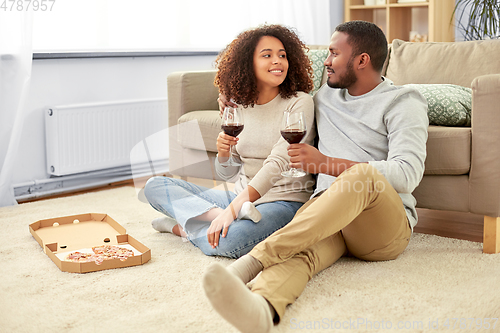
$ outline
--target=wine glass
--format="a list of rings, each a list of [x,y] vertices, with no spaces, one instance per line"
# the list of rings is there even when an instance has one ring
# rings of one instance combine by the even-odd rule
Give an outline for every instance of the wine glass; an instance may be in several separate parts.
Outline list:
[[[225,107],[222,118],[222,123],[221,127],[225,134],[236,137],[241,133],[244,127],[244,123],[242,111],[237,108],[231,107]],[[241,164],[233,158],[233,147],[231,144],[230,149],[230,154],[229,159],[225,162],[220,163],[221,165],[226,166],[240,166]]]
[[[306,126],[304,113],[301,111],[295,111],[285,110],[283,116],[280,130],[283,138],[290,144],[299,143],[305,137],[306,133]],[[301,177],[306,175],[307,173],[301,170],[294,168],[289,169],[291,170],[284,171],[280,174],[283,176],[288,177]]]

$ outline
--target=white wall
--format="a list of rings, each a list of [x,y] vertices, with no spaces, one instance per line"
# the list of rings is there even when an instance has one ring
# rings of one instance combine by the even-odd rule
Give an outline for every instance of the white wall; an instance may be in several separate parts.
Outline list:
[[[30,91],[25,105],[27,117],[24,124],[23,133],[17,158],[13,184],[25,183],[29,181],[47,179],[49,176],[46,170],[44,120],[43,108],[51,105],[55,105],[152,98],[167,98],[167,84],[166,79],[169,73],[175,71],[212,69],[215,56],[172,56],[167,57],[107,58],[59,59],[46,59],[33,61]]]
[[[169,73],[175,71],[212,69],[215,56],[170,56],[166,57],[108,58],[57,59],[33,60],[30,92],[25,107],[27,112],[19,152],[17,158],[13,184],[18,184],[36,180],[43,180],[50,176],[46,173],[44,118],[43,109],[47,106],[56,105],[149,98],[167,98],[166,79]],[[330,0],[330,7],[331,27],[332,33],[338,24],[343,23],[344,7],[344,1],[338,0]],[[460,33],[456,32],[456,38],[460,41]],[[328,44],[329,40],[325,40],[324,44]]]
[[[331,0],[330,3],[330,21],[331,33],[333,33],[338,25],[344,22],[344,1],[338,0]],[[327,45],[329,44],[329,40],[328,40],[323,43]]]
[[[178,56],[123,58],[91,58],[69,59],[42,59],[33,61],[30,91],[25,106],[27,115],[24,123],[23,134],[16,162],[15,172],[13,176],[13,184],[20,184],[49,178],[46,168],[44,120],[44,108],[53,105],[58,105],[153,98],[167,98],[167,92],[166,79],[169,73],[176,71],[212,69],[215,56],[208,56]],[[344,8],[344,2],[340,0],[330,0],[331,27],[332,33],[337,25],[343,22]],[[324,40],[325,46],[330,41]]]

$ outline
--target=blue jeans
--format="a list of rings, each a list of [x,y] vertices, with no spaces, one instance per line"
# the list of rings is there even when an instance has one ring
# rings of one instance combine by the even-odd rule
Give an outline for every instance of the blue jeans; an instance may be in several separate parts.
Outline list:
[[[206,255],[216,255],[234,258],[238,258],[247,253],[257,244],[279,229],[288,224],[303,203],[288,201],[278,201],[260,204],[256,206],[263,217],[258,224],[249,220],[236,220],[229,227],[227,236],[219,239],[219,244],[214,250],[208,242],[207,232],[212,221],[199,221],[192,219],[216,207],[225,209],[236,196],[234,192],[210,189],[205,187],[196,185],[182,180],[165,177],[152,177],[146,184],[144,192],[146,197],[153,208],[166,215],[175,218],[187,234],[190,241]]]

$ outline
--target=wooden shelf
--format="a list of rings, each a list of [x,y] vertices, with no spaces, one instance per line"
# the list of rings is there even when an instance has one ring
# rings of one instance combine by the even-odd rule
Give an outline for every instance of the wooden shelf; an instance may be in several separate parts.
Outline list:
[[[371,6],[365,5],[354,5],[350,6],[350,9],[353,10],[357,9],[361,10],[372,9],[384,9],[388,7],[428,7],[430,3],[426,2],[417,2],[413,3],[394,3],[382,5],[369,5]]]
[[[426,7],[430,6],[428,2],[416,2],[414,3],[393,3],[386,5],[389,7]]]
[[[371,6],[359,5],[354,5],[349,7],[351,8],[349,9],[353,10],[357,9],[361,10],[372,9],[384,9],[388,6],[386,5],[375,5]]]
[[[424,2],[398,3],[397,0],[386,0],[386,3],[382,5],[372,5],[368,6],[364,5],[364,0],[345,0],[345,21],[358,20],[362,20],[372,22],[376,24],[383,30],[387,37],[389,44],[396,38],[408,41],[410,38],[410,31],[415,31],[422,35],[427,35],[427,40],[433,42],[447,42],[454,41],[454,30],[452,17],[455,4],[455,0],[428,0]]]

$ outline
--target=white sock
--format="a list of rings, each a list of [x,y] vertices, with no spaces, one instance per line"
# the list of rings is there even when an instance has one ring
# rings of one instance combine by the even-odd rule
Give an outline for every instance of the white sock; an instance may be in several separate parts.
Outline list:
[[[177,225],[177,221],[173,218],[168,216],[164,216],[159,218],[154,219],[151,223],[153,228],[158,231],[161,232],[168,232],[172,233],[172,230],[175,225]]]
[[[251,292],[242,281],[230,273],[221,264],[215,263],[208,267],[203,278],[203,286],[205,293],[215,310],[225,319],[239,330],[243,332],[253,333],[258,332],[269,332],[273,326],[273,319],[269,303],[261,295]]]
[[[252,202],[248,201],[247,201],[245,202],[244,202],[240,210],[238,215],[238,219],[247,219],[251,220],[255,223],[258,223],[261,219],[262,218],[261,214],[256,208]]]
[[[263,266],[259,260],[255,258],[248,254],[241,257],[229,265],[226,269],[232,274],[236,276],[242,280],[242,282],[246,284],[256,277],[263,269]]]

